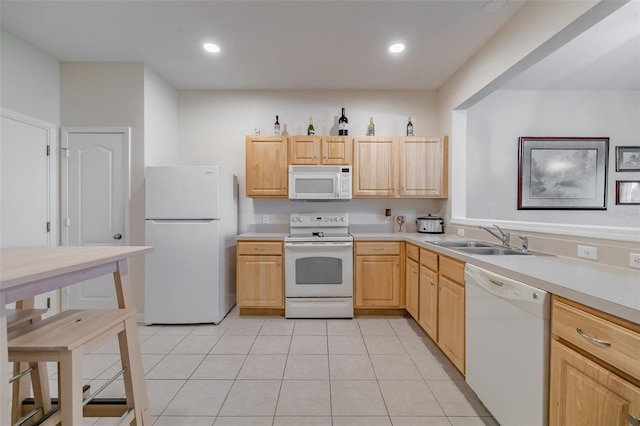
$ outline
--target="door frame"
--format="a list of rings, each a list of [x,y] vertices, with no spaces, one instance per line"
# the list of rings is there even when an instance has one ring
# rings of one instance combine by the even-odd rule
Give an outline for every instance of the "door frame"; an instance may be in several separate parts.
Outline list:
[[[131,197],[131,127],[62,127],[61,134],[60,177],[61,175],[60,187],[61,195],[60,199],[61,213],[60,218],[61,222],[60,226],[61,230],[67,225],[63,223],[68,216],[68,184],[69,180],[68,171],[68,163],[63,163],[64,158],[68,155],[69,135],[76,133],[110,133],[123,134],[125,143],[124,152],[125,175],[124,179],[126,183],[125,187],[125,211],[124,224],[125,232],[124,245],[129,245],[130,241],[130,219]],[[68,232],[61,232],[61,245],[68,245]]]
[[[59,218],[58,215],[60,201],[58,187],[59,189],[59,149],[58,126],[54,124],[11,110],[4,108],[0,108],[0,116],[9,119],[17,121],[43,130],[46,134],[47,144],[49,147],[49,154],[47,164],[48,180],[47,203],[48,209],[47,214],[50,225],[49,231],[47,235],[47,246],[60,246]],[[51,299],[51,306],[49,312],[44,316],[50,316],[60,311],[62,302],[62,298],[59,290],[46,293],[46,297]]]
[[[59,229],[58,225],[59,221],[57,216],[59,203],[58,192],[58,187],[59,183],[58,176],[58,143],[58,127],[54,124],[43,121],[5,108],[0,108],[0,116],[23,123],[24,124],[39,128],[45,131],[49,148],[49,160],[47,165],[49,182],[47,206],[48,204],[48,216],[50,224],[50,231],[47,237],[48,245],[60,246],[59,235]]]

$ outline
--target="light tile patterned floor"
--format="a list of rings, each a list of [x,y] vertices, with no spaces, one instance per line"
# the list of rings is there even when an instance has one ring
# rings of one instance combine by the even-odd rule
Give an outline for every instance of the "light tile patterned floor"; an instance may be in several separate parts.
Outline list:
[[[262,426],[392,426],[444,425],[451,426],[498,425],[454,368],[411,317],[359,317],[353,320],[290,320],[272,317],[239,317],[235,308],[220,325],[150,326],[139,325],[139,331],[152,417],[155,425]],[[94,351],[84,361],[84,378],[96,390],[119,369],[117,341],[113,340]],[[124,394],[122,380],[116,380],[100,396],[119,397]],[[113,419],[87,419],[86,424],[111,424]],[[52,393],[56,394],[56,381],[52,380]]]

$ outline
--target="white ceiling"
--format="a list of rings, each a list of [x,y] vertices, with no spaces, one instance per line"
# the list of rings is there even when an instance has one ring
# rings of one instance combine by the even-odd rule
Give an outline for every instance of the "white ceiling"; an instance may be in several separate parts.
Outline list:
[[[2,27],[61,61],[138,61],[146,63],[178,89],[271,89],[436,90],[501,27],[527,0],[493,0],[494,4],[507,3],[504,8],[489,14],[479,13],[486,0],[379,0],[290,0],[286,1],[206,0],[140,0],[136,1],[98,0],[3,0],[0,5]],[[640,90],[640,0],[633,0],[504,85],[504,89],[588,90]],[[385,50],[393,41],[404,41],[408,49],[394,57]],[[222,47],[218,55],[205,54],[201,46],[204,41],[213,41]]]
[[[3,0],[0,4],[1,26],[60,61],[141,61],[147,64],[178,89],[273,89],[428,90],[437,89],[501,27],[521,7],[525,0],[509,0],[504,8],[490,14],[479,13],[486,0],[405,1],[399,0],[377,1],[320,0],[260,1],[186,1],[182,0],[102,1],[93,0],[51,1]],[[388,45],[400,39],[408,46],[403,53],[394,57],[387,52]],[[204,52],[201,46],[205,40],[220,44],[221,52],[213,56]]]

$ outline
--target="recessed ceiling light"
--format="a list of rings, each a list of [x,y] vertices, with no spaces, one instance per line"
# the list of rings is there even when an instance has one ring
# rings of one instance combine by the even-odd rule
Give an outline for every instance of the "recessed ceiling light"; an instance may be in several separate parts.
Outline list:
[[[220,47],[218,45],[211,43],[204,43],[203,46],[204,49],[209,52],[213,53],[217,53],[220,51]]]
[[[401,52],[405,49],[405,45],[402,43],[394,43],[396,44],[392,44],[389,48],[389,51],[392,53],[397,53]]]

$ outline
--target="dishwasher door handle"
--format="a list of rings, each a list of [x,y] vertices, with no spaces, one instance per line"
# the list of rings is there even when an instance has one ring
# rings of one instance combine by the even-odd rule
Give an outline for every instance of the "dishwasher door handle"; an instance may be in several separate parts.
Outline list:
[[[589,340],[594,343],[600,345],[604,347],[610,347],[611,343],[607,341],[601,340],[588,335],[581,330],[580,328],[576,328],[576,332],[581,336],[586,339]]]

